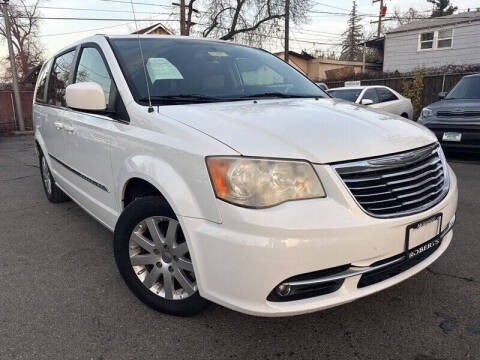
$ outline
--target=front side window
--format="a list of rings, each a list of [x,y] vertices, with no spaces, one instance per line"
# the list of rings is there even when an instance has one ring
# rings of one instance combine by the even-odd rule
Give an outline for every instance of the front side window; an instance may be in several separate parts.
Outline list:
[[[164,104],[201,101],[231,101],[259,96],[267,97],[328,97],[325,93],[314,84],[279,58],[264,51],[244,46],[210,41],[144,38],[140,39],[143,51],[144,64],[140,52],[138,39],[110,39],[112,46],[134,97],[140,104],[146,104],[148,99],[148,88],[154,102]]]
[[[377,93],[375,88],[371,88],[367,90],[366,90],[363,96],[363,99],[367,99],[372,100],[374,104],[378,103],[379,101]]]
[[[49,104],[58,106],[62,107],[66,107],[65,95],[65,91],[66,87],[70,84],[70,76],[72,69],[73,62],[75,57],[75,49],[56,58],[52,67],[51,73],[49,81],[48,100]]]
[[[103,89],[107,106],[111,103],[110,99],[112,86],[113,82],[106,65],[101,55],[97,49],[92,47],[87,47],[82,49],[80,58],[75,76],[75,83],[86,82],[94,82],[100,85]]]
[[[48,62],[44,64],[38,77],[36,90],[35,97],[35,101],[38,102],[44,102],[45,100],[46,81],[47,77],[47,70],[49,66],[49,62]]]
[[[475,76],[473,77],[466,77],[461,80],[448,94],[445,99],[449,100],[456,99],[480,99],[480,76]]]
[[[379,102],[386,102],[391,101],[398,100],[397,96],[390,91],[390,90],[383,88],[376,88],[379,100]]]
[[[329,90],[329,94],[335,98],[338,98],[352,102],[356,102],[363,89],[350,89],[342,90],[344,89],[340,90]]]

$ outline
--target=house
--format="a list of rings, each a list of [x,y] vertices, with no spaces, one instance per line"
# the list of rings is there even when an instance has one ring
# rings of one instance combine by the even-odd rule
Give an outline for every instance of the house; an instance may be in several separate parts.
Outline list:
[[[164,35],[174,35],[174,33],[170,30],[160,23],[156,23],[156,24],[150,26],[143,29],[141,29],[132,33],[133,34],[143,34]]]
[[[335,79],[340,77],[351,76],[363,71],[363,62],[331,60],[319,58],[315,58],[305,52],[299,53],[293,51],[289,51],[289,64],[310,78],[311,80],[316,81],[328,79]],[[365,71],[379,71],[382,69],[377,64],[369,63],[365,63]],[[284,52],[279,52],[274,54],[279,58],[284,59]]]
[[[480,63],[480,11],[471,11],[442,17],[422,19],[396,28],[387,33],[384,40],[383,72],[409,72],[418,67],[433,68],[448,65],[471,65]],[[378,41],[366,46],[380,46]]]

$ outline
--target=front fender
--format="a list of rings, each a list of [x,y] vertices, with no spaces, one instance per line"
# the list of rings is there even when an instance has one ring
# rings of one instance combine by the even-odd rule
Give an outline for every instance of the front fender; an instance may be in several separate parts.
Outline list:
[[[120,167],[116,177],[120,188],[117,190],[118,208],[122,209],[123,205],[122,202],[125,189],[129,180],[133,178],[139,178],[148,182],[157,188],[169,203],[175,213],[179,216],[201,218],[209,220],[220,224],[222,220],[215,202],[215,196],[203,157],[190,155],[177,163],[184,164],[177,169],[162,159],[148,155],[131,155]]]

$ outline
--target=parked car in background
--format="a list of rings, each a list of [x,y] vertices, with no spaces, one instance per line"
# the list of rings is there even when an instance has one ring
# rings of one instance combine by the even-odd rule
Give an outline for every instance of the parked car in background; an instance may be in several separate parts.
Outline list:
[[[457,181],[434,135],[424,127],[401,118],[334,99],[278,57],[258,49],[220,41],[169,36],[107,36],[96,35],[65,48],[46,63],[39,76],[34,97],[33,114],[36,143],[44,189],[49,202],[57,203],[71,198],[114,234],[114,256],[120,273],[129,289],[143,302],[156,310],[175,315],[191,315],[202,311],[210,301],[253,315],[281,316],[305,313],[347,303],[397,284],[423,270],[441,256],[452,241],[457,201]]]
[[[367,105],[373,108],[380,109],[409,119],[413,119],[413,107],[410,99],[404,97],[394,90],[385,86],[354,86],[350,87],[345,87],[330,89],[326,91],[333,97],[353,102],[358,104]]]
[[[439,93],[440,100],[424,108],[421,113],[418,122],[424,125],[434,132],[442,146],[445,150],[480,153],[480,73],[463,77],[449,93]]]
[[[323,82],[316,82],[316,85],[320,88],[325,91],[328,90],[328,86]]]

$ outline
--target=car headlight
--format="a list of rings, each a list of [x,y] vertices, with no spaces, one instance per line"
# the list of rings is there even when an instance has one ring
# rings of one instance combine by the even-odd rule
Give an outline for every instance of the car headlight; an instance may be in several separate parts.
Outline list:
[[[427,118],[431,116],[433,116],[433,112],[430,108],[426,107],[422,109],[421,116],[423,118]]]
[[[304,161],[275,160],[239,157],[207,157],[206,162],[215,192],[217,197],[231,203],[246,207],[259,208],[270,207],[291,200],[318,198],[325,197],[325,193],[321,183],[311,164]]]

